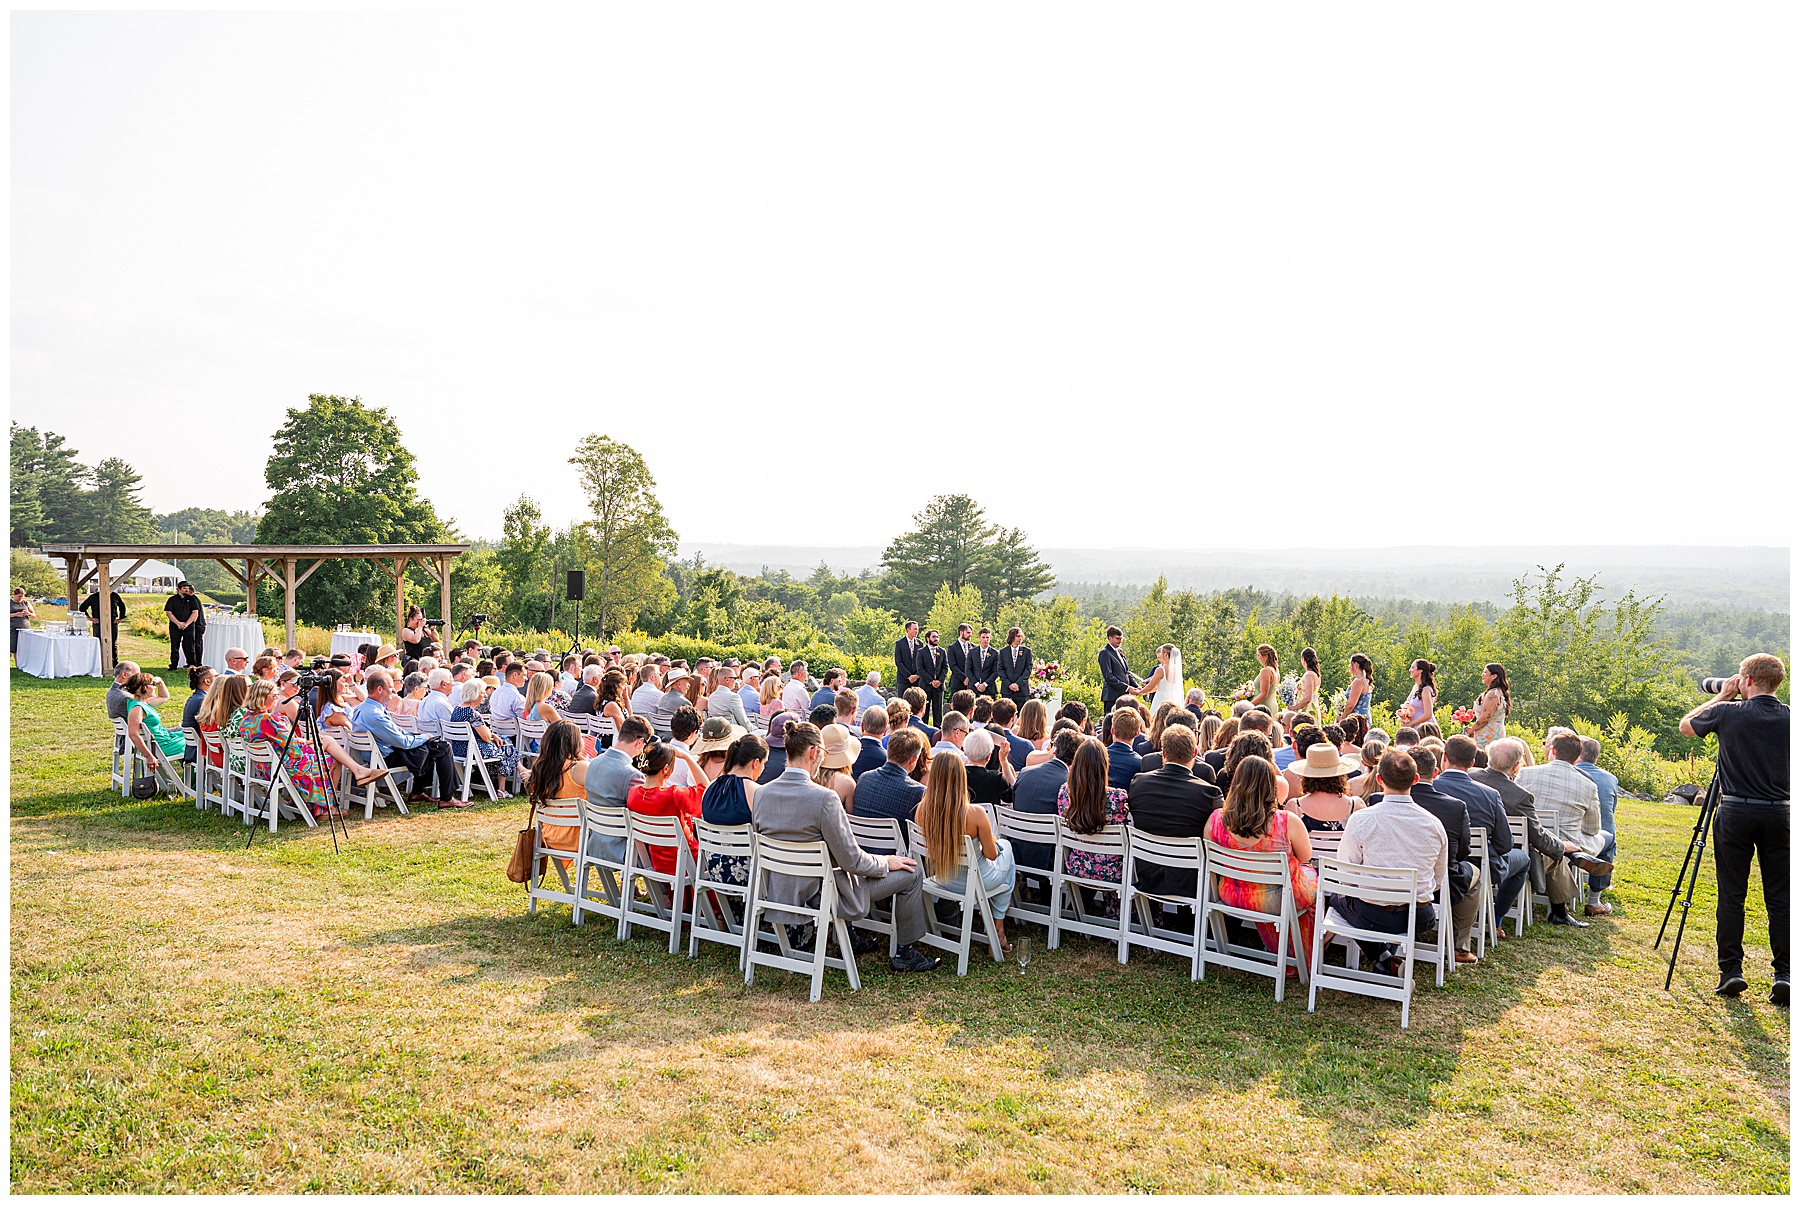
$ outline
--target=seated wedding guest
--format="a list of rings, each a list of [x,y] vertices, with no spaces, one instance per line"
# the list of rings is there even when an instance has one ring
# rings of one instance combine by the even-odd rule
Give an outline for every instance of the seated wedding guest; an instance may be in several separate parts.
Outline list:
[[[820,705],[812,708],[806,718],[808,722],[821,729],[835,722],[836,711],[834,707],[829,705]]]
[[[831,668],[824,673],[821,686],[811,695],[810,706],[830,705],[834,702],[835,696],[847,680],[847,672],[840,668]]]
[[[907,857],[873,855],[858,847],[836,793],[810,781],[823,755],[818,731],[807,723],[792,724],[786,735],[791,748],[789,767],[781,777],[759,789],[751,820],[758,832],[777,840],[826,843],[836,872],[838,916],[847,921],[861,920],[875,903],[891,898],[898,950],[889,963],[893,972],[930,971],[940,963],[913,946],[926,932],[921,877],[916,863]],[[769,898],[779,903],[809,907],[817,897],[817,887],[799,879],[771,873],[768,885]],[[876,942],[859,934],[856,944],[858,952],[876,949]],[[829,935],[819,930],[813,940],[826,941]]]
[[[247,674],[250,661],[250,657],[246,651],[235,646],[228,647],[224,655],[225,668],[221,672],[225,674]]]
[[[152,751],[152,744],[171,760],[180,759],[185,747],[185,739],[179,731],[171,732],[163,724],[157,705],[169,701],[170,695],[161,678],[140,672],[125,682],[122,688],[128,698],[126,720],[128,739],[154,770],[164,792],[179,790],[179,783],[167,780]]]
[[[950,698],[950,709],[961,712],[965,717],[971,716],[974,711],[977,699],[976,693],[972,690],[964,688],[953,692]]]
[[[423,701],[426,691],[426,674],[415,672],[405,675],[391,709],[392,713],[409,716],[416,716],[419,707]]]
[[[354,728],[352,713],[361,700],[353,698],[354,686],[347,674],[328,669],[325,683],[318,689],[315,711],[320,728],[337,731],[331,733],[340,740]]]
[[[470,805],[454,798],[457,791],[457,778],[448,741],[420,732],[401,732],[389,715],[389,707],[393,700],[393,681],[387,670],[377,667],[369,672],[365,680],[367,699],[356,707],[352,717],[355,730],[368,732],[389,765],[401,762],[413,775],[413,790],[408,802],[432,802],[440,808],[463,808]]]
[[[1195,777],[1193,771],[1197,751],[1194,731],[1177,723],[1164,727],[1160,766],[1135,776],[1127,794],[1132,826],[1152,835],[1168,837],[1204,837],[1210,815],[1221,806],[1222,796],[1216,787]],[[1164,894],[1195,895],[1197,888],[1197,873],[1143,863],[1136,877],[1136,885],[1143,890]]]
[[[1581,753],[1575,768],[1594,783],[1599,796],[1601,829],[1607,836],[1606,845],[1598,852],[1601,860],[1617,862],[1615,813],[1619,786],[1617,777],[1596,764],[1601,748],[1598,740],[1584,736],[1581,740]],[[1596,874],[1589,875],[1585,913],[1590,916],[1611,914],[1612,907],[1603,901],[1602,893],[1611,886],[1612,874]]]
[[[1054,731],[1047,746],[1052,758],[1020,773],[1014,783],[1013,806],[1017,812],[1044,815],[1057,815],[1059,797],[1066,782],[1069,768],[1084,739],[1079,729],[1072,722],[1058,721],[1069,724]],[[1053,845],[1023,841],[1015,843],[1015,858],[1018,865],[1048,872],[1052,867]]]
[[[738,691],[742,707],[746,716],[753,711],[761,715],[761,688],[763,676],[759,668],[751,666],[741,668],[741,679]]]
[[[1058,813],[1071,830],[1081,835],[1091,835],[1110,825],[1130,824],[1127,790],[1108,784],[1108,752],[1097,739],[1085,738],[1077,749],[1057,799]],[[1099,881],[1119,882],[1122,877],[1123,857],[1071,849],[1065,852],[1063,873]],[[1102,892],[1106,898],[1100,906],[1107,917],[1117,916],[1117,897]],[[1120,711],[1117,716],[1136,713]]]
[[[971,724],[971,730],[987,727],[992,720],[995,700],[982,695],[976,699],[971,710],[968,714]]]
[[[1367,719],[1359,714],[1352,714],[1327,727],[1328,734],[1335,728],[1340,734],[1339,751],[1347,757],[1359,760],[1363,743],[1367,738],[1369,727]]]
[[[626,809],[630,791],[646,777],[635,762],[655,738],[648,723],[642,717],[630,716],[621,727],[612,746],[583,763],[581,782],[590,809]],[[589,830],[587,842],[588,857],[622,863],[626,850],[626,838],[605,836],[597,830]],[[533,788],[546,774],[544,755],[540,754],[532,773]],[[574,736],[574,756],[579,757],[582,746],[578,732],[571,723],[562,726]],[[566,848],[574,848],[572,840]]]
[[[1479,902],[1478,870],[1470,859],[1469,820],[1466,805],[1459,799],[1436,789],[1434,782],[1440,767],[1436,752],[1422,743],[1406,751],[1414,763],[1417,776],[1410,793],[1414,802],[1438,819],[1445,829],[1450,849],[1448,872],[1450,920],[1455,940],[1457,963],[1471,963],[1477,960],[1469,950],[1469,941]],[[1371,794],[1369,802],[1373,806],[1382,802],[1380,794]],[[1440,897],[1440,910],[1446,902]]]
[[[1600,824],[1599,794],[1592,780],[1576,769],[1582,738],[1566,728],[1552,728],[1546,742],[1547,761],[1543,764],[1525,767],[1517,771],[1517,784],[1532,795],[1536,812],[1544,828],[1555,838],[1575,851],[1566,856],[1577,868],[1592,874],[1611,874],[1613,863],[1601,855],[1610,839]],[[1586,927],[1588,923],[1571,915],[1566,904],[1558,904],[1553,891],[1549,920],[1554,924],[1569,927]],[[1572,873],[1567,880],[1571,889],[1569,903],[1574,902]],[[1502,742],[1497,741],[1489,747],[1491,765],[1494,748]]]
[[[886,707],[890,737],[893,732],[912,727],[911,721],[912,715],[910,707],[903,698],[896,696],[888,701]]]
[[[1441,822],[1411,799],[1411,791],[1417,780],[1417,766],[1404,750],[1390,749],[1382,754],[1375,776],[1381,784],[1382,803],[1356,812],[1346,821],[1337,859],[1350,864],[1414,870],[1416,875],[1415,937],[1434,931],[1440,919],[1433,901],[1438,881],[1447,873],[1450,854],[1449,839]],[[1407,921],[1405,909],[1372,904],[1348,896],[1328,895],[1325,903],[1353,927],[1389,933],[1404,933]],[[1379,973],[1399,975],[1404,969],[1394,964],[1392,944],[1358,942]]]
[[[301,693],[299,689],[299,675],[295,670],[281,669],[276,678],[277,695],[273,710],[291,723],[297,720],[301,699]]]
[[[184,703],[181,728],[198,731],[197,725],[199,712],[216,677],[211,667],[204,665],[189,666],[188,676],[191,694]],[[184,749],[182,760],[191,764],[198,760],[198,749]]]
[[[970,797],[978,804],[1012,803],[1016,772],[999,748],[995,739],[998,731],[990,727],[970,732],[963,744],[962,752],[967,764],[965,779]]]
[[[770,717],[782,709],[783,702],[782,698],[783,684],[778,674],[767,674],[763,676],[759,697],[758,710],[765,717]]]
[[[1202,760],[1215,771],[1215,782],[1223,788],[1224,783],[1217,783],[1217,773],[1223,769],[1230,747],[1239,733],[1240,720],[1236,716],[1223,720]]]
[[[748,730],[749,722],[742,698],[738,691],[735,668],[723,665],[715,672],[713,690],[706,700],[706,713],[709,719],[719,717]]]
[[[648,662],[639,667],[636,674],[637,684],[630,698],[630,709],[632,713],[649,719],[654,713],[663,693],[660,670],[654,663]]]
[[[1312,851],[1306,828],[1281,808],[1277,795],[1280,776],[1269,759],[1259,756],[1242,759],[1235,769],[1222,806],[1208,821],[1206,837],[1225,848],[1263,852],[1285,850],[1301,941],[1294,953],[1304,962],[1310,962],[1318,874],[1310,864]],[[1265,912],[1280,912],[1281,888],[1222,877],[1218,888],[1221,901],[1230,906]],[[1256,928],[1266,951],[1281,953],[1280,934],[1274,924],[1257,923]]]
[[[610,668],[604,671],[597,693],[600,717],[613,723],[615,731],[630,713],[628,677],[617,668]],[[599,739],[602,748],[608,746],[613,738],[602,734]]]
[[[1260,732],[1241,732],[1229,748],[1223,768],[1216,774],[1215,783],[1221,791],[1228,794],[1230,782],[1237,767],[1248,757],[1268,761],[1273,769],[1272,752],[1267,735]],[[1284,803],[1287,796],[1287,786],[1282,776],[1277,774],[1278,803]]]
[[[690,672],[684,681],[679,683],[679,689],[685,700],[685,704],[699,711],[704,698],[701,677],[696,673]]]
[[[669,738],[665,743],[672,745],[680,753],[691,753],[689,742],[701,728],[701,720],[697,711],[693,707],[683,704],[670,716],[668,726]],[[671,771],[671,782],[673,786],[684,787],[696,785],[684,761],[677,759]]]
[[[1084,735],[1092,735],[1092,731],[1089,714],[1086,705],[1077,700],[1068,700],[1058,711],[1056,718],[1061,719],[1067,718],[1073,721]]]
[[[940,730],[929,725],[924,720],[927,707],[927,700],[923,690],[913,686],[901,695],[909,710],[909,725],[924,734],[928,744],[935,745],[940,739]],[[893,717],[890,713],[890,727],[893,727]],[[962,712],[966,722],[967,712]]]
[[[722,716],[711,716],[704,721],[691,746],[691,751],[705,773],[708,783],[714,780],[722,773],[729,748],[738,739],[748,731]]]
[[[1305,785],[1293,769],[1299,761],[1303,760],[1307,751],[1313,744],[1328,743],[1328,735],[1315,725],[1305,725],[1298,728],[1293,736],[1291,745],[1286,750],[1276,750],[1272,759],[1285,780],[1288,788],[1287,796],[1291,797],[1303,793]],[[1335,753],[1336,742],[1330,740],[1331,747]]]
[[[1206,783],[1215,785],[1216,774],[1210,765],[1200,758],[1198,751],[1201,743],[1196,731],[1197,725],[1192,716],[1184,707],[1172,713],[1164,730],[1165,737],[1169,727],[1180,727],[1195,735],[1196,758],[1191,770],[1196,778]],[[1139,774],[1152,772],[1165,764],[1163,755],[1160,751],[1143,757],[1139,767]]]
[[[846,812],[853,811],[855,780],[849,770],[861,751],[860,742],[848,728],[835,723],[829,723],[819,730],[824,753],[812,778],[818,785],[830,788],[837,794]]]
[[[527,795],[533,809],[558,801],[579,801],[586,795],[591,797],[593,766],[599,759],[582,759],[583,742],[579,731],[571,721],[559,720],[547,726],[527,788]],[[544,846],[575,853],[582,834],[581,826],[544,823],[540,825]],[[596,831],[589,831],[586,842],[588,857],[603,856],[596,851],[602,846],[617,846],[606,855],[615,861],[623,861],[625,840],[602,839]],[[566,860],[563,864],[566,873],[574,869]],[[642,774],[633,773],[641,782]]]
[[[329,805],[326,789],[328,768],[325,763],[328,756],[350,769],[356,785],[361,786],[387,775],[388,771],[373,769],[355,761],[341,748],[327,738],[324,750],[316,749],[311,741],[295,731],[291,723],[274,712],[275,689],[272,683],[259,681],[251,684],[228,734],[246,743],[265,742],[274,750],[287,749],[282,761],[288,776],[314,817],[341,816],[345,810]]]
[[[1205,753],[1214,747],[1214,743],[1225,721],[1219,714],[1209,712],[1199,719],[1197,729],[1197,747],[1200,752],[1197,764],[1204,764]]]
[[[804,661],[797,660],[790,666],[791,676],[782,689],[782,701],[784,708],[798,715],[806,715],[813,705],[811,693],[807,687],[808,667]]]
[[[1193,687],[1188,690],[1184,698],[1184,707],[1195,717],[1197,721],[1203,718],[1206,708],[1206,696],[1204,690],[1199,687]]]
[[[954,752],[961,756],[964,744],[971,730],[969,720],[961,713],[954,710],[945,714],[939,737],[932,750],[933,755],[939,752]]]
[[[271,682],[275,681],[280,663],[276,657],[265,654],[259,656],[252,662],[251,669],[252,675],[257,679]]]
[[[1026,749],[1023,761],[1015,764],[1019,770],[1039,764],[1055,756],[1048,749],[1050,724],[1048,708],[1041,699],[1031,699],[1019,710],[1018,718],[1013,730],[1018,739],[1026,743]]]
[[[1015,771],[1023,769],[1029,756],[1037,746],[1013,731],[1019,713],[1016,705],[1010,699],[1002,699],[994,702],[989,726],[998,741],[1002,741],[1006,747],[1008,760]],[[1028,705],[1038,700],[1026,700]]]
[[[221,674],[216,677],[206,699],[196,717],[196,729],[217,738],[208,749],[208,759],[215,768],[225,768],[222,735],[231,718],[242,705],[248,692],[251,680],[245,675],[231,675]]]
[[[763,774],[758,780],[762,784],[774,781],[787,769],[786,732],[788,727],[801,721],[799,716],[787,711],[779,711],[770,718],[765,741],[769,748],[769,754]]]
[[[701,801],[707,781],[699,764],[689,751],[670,742],[661,742],[645,749],[638,761],[645,780],[630,787],[627,794],[627,809],[640,815],[677,817],[687,840],[690,856],[697,856],[698,850],[692,821],[701,814]],[[647,846],[652,868],[660,874],[674,874],[677,863],[676,850],[661,846]],[[694,785],[682,786],[673,783],[673,772],[678,764],[686,769]]]
[[[502,722],[516,722],[524,713],[524,689],[528,678],[524,660],[512,660],[501,671],[502,682],[489,699],[488,713],[491,720]],[[412,675],[406,680],[411,683]]]
[[[1121,699],[1120,704],[1110,715],[1112,741],[1106,748],[1109,785],[1121,791],[1128,789],[1132,779],[1139,771],[1142,759],[1133,747],[1140,730],[1141,718],[1134,708],[1123,705],[1125,701]]]
[[[1475,780],[1470,773],[1479,750],[1475,740],[1459,734],[1446,741],[1444,755],[1446,766],[1432,783],[1439,792],[1460,799],[1466,807],[1470,825],[1485,828],[1488,835],[1488,865],[1485,869],[1493,886],[1496,915],[1504,918],[1526,883],[1531,861],[1526,850],[1514,849],[1508,818],[1501,796],[1495,788]]]
[[[758,779],[765,767],[768,751],[766,744],[754,734],[745,733],[735,738],[726,749],[720,773],[710,779],[701,799],[701,818],[712,825],[729,826],[750,825]],[[749,857],[709,853],[705,866],[700,868],[700,876],[706,880],[743,886],[749,883]]]
[[[870,708],[884,706],[884,701],[879,692],[881,673],[875,669],[867,673],[864,683],[856,689],[858,705],[864,711]]]
[[[1403,725],[1397,728],[1390,746],[1401,751],[1407,750],[1417,745],[1419,741],[1419,733],[1415,728]]]
[[[995,933],[1005,954],[1013,949],[1006,939],[1005,918],[1014,894],[1015,864],[1011,843],[995,837],[992,820],[985,808],[974,806],[962,759],[951,754],[935,755],[928,785],[915,817],[926,842],[926,858],[937,882],[952,891],[965,891],[971,867],[964,861],[965,837],[973,839],[976,847],[976,872],[995,923]],[[988,736],[984,729],[973,733],[971,742]]]
[[[851,770],[852,778],[859,780],[866,773],[878,767],[886,761],[885,737],[888,731],[888,717],[884,706],[877,705],[868,708],[863,717],[859,736],[861,751]]]
[[[555,680],[548,671],[539,671],[533,675],[529,682],[524,702],[523,715],[547,723],[552,723],[561,718],[552,702]],[[428,693],[431,688],[428,674]],[[434,669],[433,674],[440,672]]]
[[[1341,831],[1347,818],[1365,805],[1361,799],[1347,793],[1349,772],[1358,767],[1335,750],[1327,740],[1309,744],[1304,755],[1288,773],[1303,783],[1302,791],[1292,793],[1284,806],[1287,811],[1298,817],[1308,831]]]
[[[573,691],[569,698],[568,712],[572,715],[592,715],[598,712],[598,687],[604,672],[598,665],[583,667],[580,676],[580,683]]]
[[[857,698],[853,692],[841,689],[834,697],[833,703],[834,713],[833,722],[854,731],[860,729]]]
[[[478,757],[485,763],[497,764],[503,775],[510,776],[516,771],[520,754],[513,742],[500,740],[483,722],[484,716],[478,709],[487,687],[479,680],[472,680],[462,684],[456,693],[457,705],[452,709],[449,719],[454,724],[468,724],[477,744]],[[459,766],[467,755],[467,740],[451,739],[452,752]],[[510,798],[502,790],[499,798]]]
[[[904,820],[912,819],[925,788],[910,777],[923,753],[923,740],[916,731],[904,728],[893,733],[886,748],[884,763],[856,779],[851,813],[858,816],[886,817]]]
[[[453,708],[450,695],[455,688],[452,672],[442,666],[433,670],[427,675],[426,694],[415,717],[415,732],[429,737],[446,740],[448,736],[444,726],[450,721]]]

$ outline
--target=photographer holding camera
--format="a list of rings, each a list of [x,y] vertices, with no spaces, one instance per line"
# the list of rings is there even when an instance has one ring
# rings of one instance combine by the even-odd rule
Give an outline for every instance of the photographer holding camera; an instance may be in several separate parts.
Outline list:
[[[1789,779],[1789,708],[1773,695],[1786,676],[1782,661],[1772,654],[1756,654],[1744,659],[1737,675],[1723,681],[1715,698],[1690,712],[1679,723],[1685,736],[1718,735],[1718,802],[1714,823],[1717,891],[1717,946],[1721,978],[1715,994],[1734,998],[1748,988],[1742,973],[1744,911],[1752,854],[1761,866],[1774,974],[1770,1003],[1788,1005]]]

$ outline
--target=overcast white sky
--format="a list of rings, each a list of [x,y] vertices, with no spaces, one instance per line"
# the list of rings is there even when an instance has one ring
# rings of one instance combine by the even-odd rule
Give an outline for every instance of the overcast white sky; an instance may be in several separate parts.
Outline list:
[[[1531,542],[1582,543],[1791,543],[1796,249],[1794,18],[1777,7],[1617,5],[1208,8],[1190,5],[828,6],[623,6],[606,18],[574,13],[14,14],[11,28],[12,418],[64,432],[89,462],[116,453],[139,466],[153,508],[258,506],[269,437],[310,391],[356,394],[396,415],[432,501],[468,535],[498,535],[503,507],[528,491],[559,524],[583,509],[566,447],[589,430],[620,437],[645,453],[684,541],[883,544],[933,492],[968,491],[1043,546],[1233,546]],[[1767,506],[1695,505],[1691,474],[1723,471],[1746,449],[1777,456],[1783,484]],[[1232,493],[1325,509],[1321,523],[1283,526],[1274,507],[1207,513]],[[1349,499],[1369,507],[1362,527],[1329,516]]]

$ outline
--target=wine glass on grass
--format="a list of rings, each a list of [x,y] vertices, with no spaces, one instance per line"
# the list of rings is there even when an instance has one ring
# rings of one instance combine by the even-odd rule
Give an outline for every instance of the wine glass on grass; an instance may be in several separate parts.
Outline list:
[[[1019,974],[1024,975],[1031,959],[1031,943],[1029,938],[1021,938],[1017,940],[1015,953],[1019,966]]]

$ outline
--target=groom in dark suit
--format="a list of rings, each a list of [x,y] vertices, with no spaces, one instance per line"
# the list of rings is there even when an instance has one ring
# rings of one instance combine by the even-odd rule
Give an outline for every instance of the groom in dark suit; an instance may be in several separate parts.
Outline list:
[[[1130,672],[1121,650],[1122,640],[1122,630],[1116,626],[1109,626],[1106,631],[1106,646],[1100,651],[1098,659],[1103,684],[1102,697],[1102,713],[1110,713],[1118,699],[1130,693],[1133,687],[1140,684],[1140,679]]]
[[[916,663],[920,646],[917,621],[908,621],[904,627],[904,635],[895,643],[894,658],[896,667],[895,688],[896,693],[902,693],[913,686],[922,686]]]

